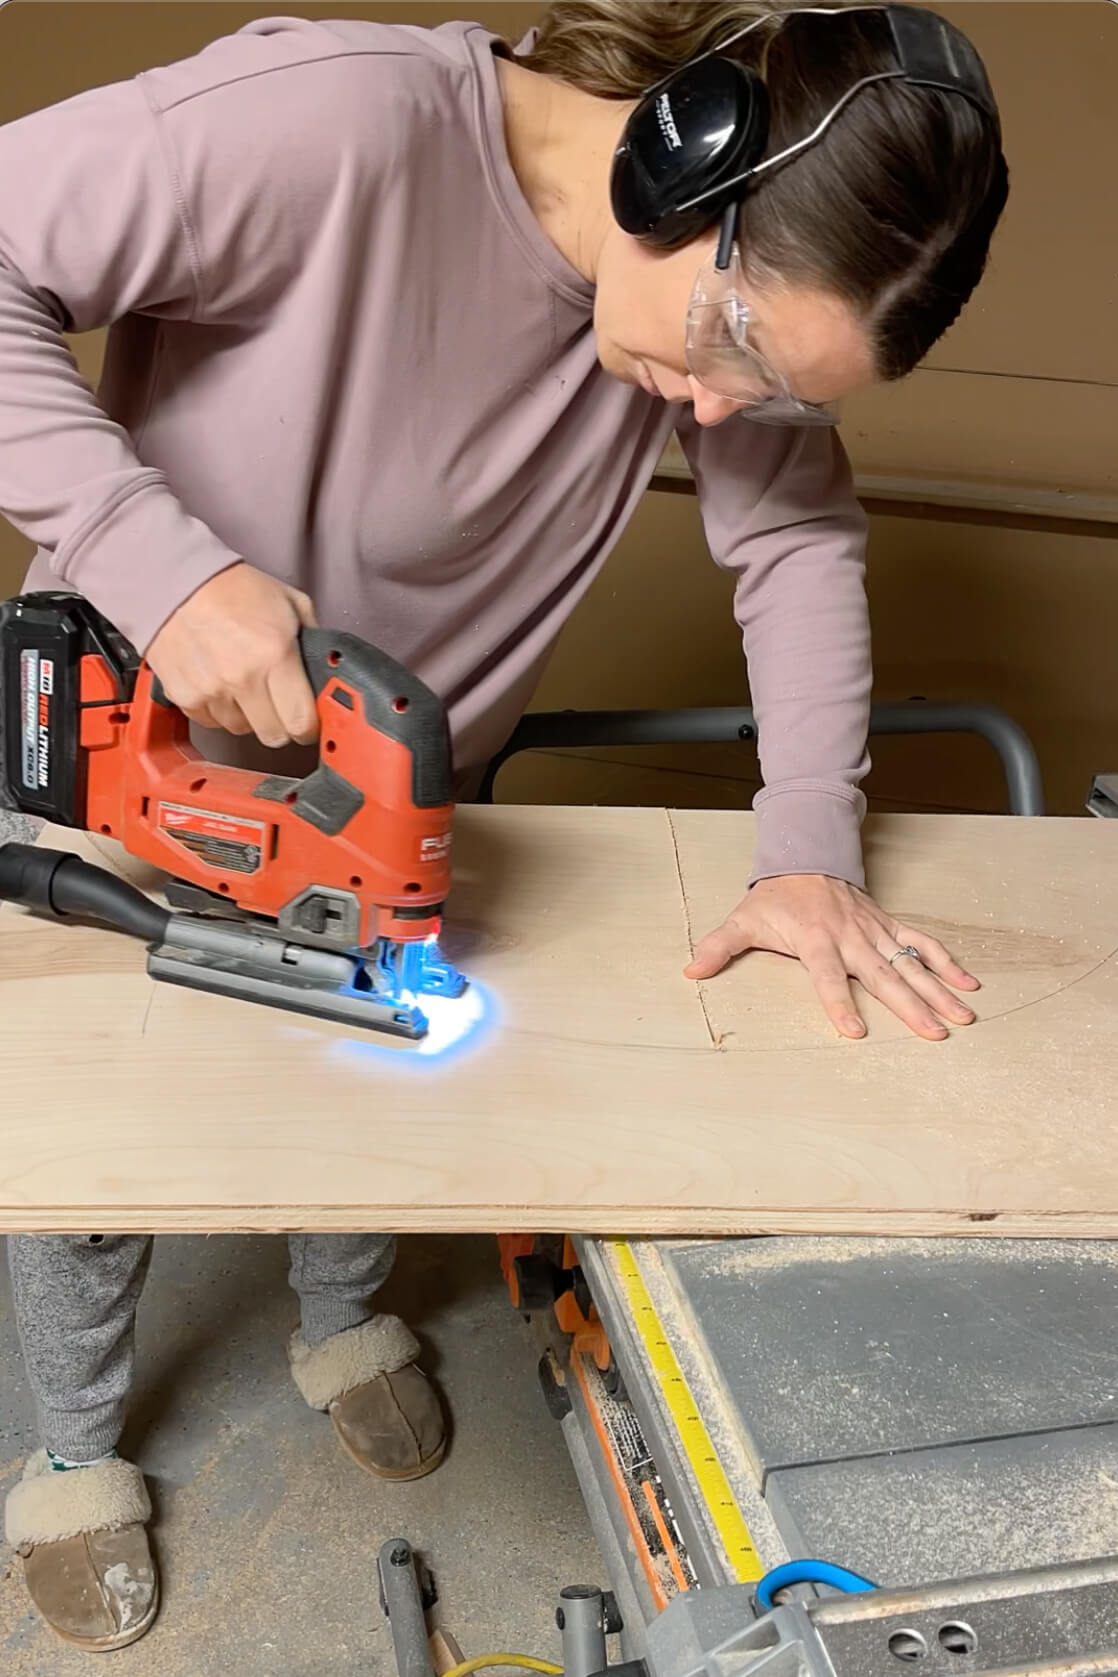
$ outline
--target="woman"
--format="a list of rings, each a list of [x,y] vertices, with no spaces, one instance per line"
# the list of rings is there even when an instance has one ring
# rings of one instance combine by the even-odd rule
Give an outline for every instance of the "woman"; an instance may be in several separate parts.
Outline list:
[[[856,387],[909,372],[957,316],[979,279],[1007,190],[997,117],[981,67],[964,39],[913,8],[761,17],[749,5],[557,0],[517,55],[476,25],[426,29],[282,19],[256,23],[184,62],[81,97],[0,130],[0,506],[40,546],[28,584],[79,589],[145,651],[169,693],[200,724],[277,747],[311,738],[315,715],[294,638],[311,616],[374,641],[425,677],[448,701],[463,785],[507,737],[564,622],[625,526],[674,427],[691,459],[713,556],[737,574],[736,612],[747,644],[767,789],[757,798],[758,846],[742,902],[697,947],[689,975],[710,976],[747,947],[771,948],[803,960],[838,1031],[861,1036],[851,975],[927,1039],[974,1017],[953,991],[977,988],[937,942],[895,922],[864,894],[859,844],[870,672],[860,511],[825,407]],[[150,1511],[139,1470],[114,1456],[131,1374],[133,1317],[151,1242],[53,1237],[10,1241],[18,1317],[44,1444],[7,1500],[7,1525],[38,1607],[61,1634],[88,1647],[118,1647],[148,1629],[159,1594],[144,1528]],[[374,1308],[393,1253],[384,1236],[293,1239],[291,1276],[303,1313],[290,1353],[296,1381],[362,1467],[396,1479],[431,1471],[444,1452],[443,1416],[407,1328]],[[98,398],[80,382],[61,333],[114,322]],[[725,43],[726,47],[638,104],[649,84]]]

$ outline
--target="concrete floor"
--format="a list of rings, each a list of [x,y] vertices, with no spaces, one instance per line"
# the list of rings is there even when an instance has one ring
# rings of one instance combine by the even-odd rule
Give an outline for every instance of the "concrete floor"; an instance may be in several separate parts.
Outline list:
[[[306,1408],[287,1374],[284,1342],[296,1322],[297,1304],[286,1285],[286,1241],[273,1238],[169,1237],[157,1242],[153,1272],[140,1307],[137,1385],[123,1452],[144,1466],[156,1511],[155,1538],[164,1584],[163,1610],[153,1630],[139,1644],[102,1659],[127,1677],[385,1677],[394,1670],[390,1638],[377,1598],[374,1558],[389,1536],[406,1535],[429,1560],[440,1592],[439,1619],[470,1656],[501,1648],[558,1658],[554,1597],[565,1583],[605,1580],[561,1437],[537,1390],[533,1342],[503,1292],[492,1238],[432,1237],[404,1240],[385,1304],[407,1318],[424,1343],[426,1365],[447,1391],[454,1416],[453,1447],[437,1474],[412,1486],[386,1486],[360,1473],[336,1446],[328,1419]],[[33,1616],[15,1557],[0,1544],[0,1665],[5,1677],[66,1677],[90,1671],[90,1657],[60,1643]],[[4,1268],[0,1264],[0,1496],[13,1483],[24,1455],[36,1445]]]

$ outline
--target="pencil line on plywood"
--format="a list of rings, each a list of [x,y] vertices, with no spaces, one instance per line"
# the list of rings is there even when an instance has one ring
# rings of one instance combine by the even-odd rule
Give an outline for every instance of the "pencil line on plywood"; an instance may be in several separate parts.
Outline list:
[[[1102,956],[1091,966],[1066,982],[1058,985],[1041,995],[1007,1008],[1001,1013],[986,1016],[986,1020],[978,1019],[977,1024],[994,1020],[1006,1019],[1048,1002],[1068,992],[1106,967],[1118,957],[1118,948],[1114,948]],[[966,1026],[962,1028],[970,1032],[974,1026]]]
[[[819,1013],[819,1040],[797,1043],[779,1042],[766,1046],[727,1041],[734,1033],[718,1033],[713,1029],[705,1000],[706,985],[699,983],[697,987],[712,1045],[722,1054],[798,1057],[836,1049],[866,1057],[899,1051],[943,1053],[951,1042],[971,1037],[983,1026],[1002,1021],[1063,995],[1113,962],[1118,956],[1116,947],[1071,979],[1027,1001],[1013,1004],[999,1011],[979,1015],[972,1024],[954,1028],[942,1043],[929,1044],[912,1034],[875,1039],[871,1022],[867,1036],[857,1041],[841,1038]],[[638,1051],[643,1054],[688,1057],[706,1055],[706,1049],[666,1043],[655,1043],[580,1035],[576,1038],[561,1038],[551,1031],[511,1027],[508,1034],[541,1042],[576,1041],[581,1047],[608,1048],[623,1052]],[[691,941],[689,908],[684,897],[684,909],[689,945]],[[857,979],[851,980],[862,993],[863,987]]]
[[[664,813],[667,821],[679,889],[685,929],[690,957],[694,958],[694,942],[689,904],[683,879],[677,836],[670,809],[665,809]],[[703,981],[698,981],[696,986],[702,1014],[712,1046],[719,1050],[723,1048],[722,1036],[713,1029],[707,1006]]]

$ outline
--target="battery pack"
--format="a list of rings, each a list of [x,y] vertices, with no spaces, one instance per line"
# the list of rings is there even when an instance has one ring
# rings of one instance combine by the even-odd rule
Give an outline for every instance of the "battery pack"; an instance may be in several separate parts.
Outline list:
[[[0,805],[68,827],[85,827],[87,759],[81,745],[83,658],[98,656],[111,674],[117,695],[111,703],[126,704],[131,697],[140,660],[132,647],[82,597],[62,591],[27,594],[0,602]]]

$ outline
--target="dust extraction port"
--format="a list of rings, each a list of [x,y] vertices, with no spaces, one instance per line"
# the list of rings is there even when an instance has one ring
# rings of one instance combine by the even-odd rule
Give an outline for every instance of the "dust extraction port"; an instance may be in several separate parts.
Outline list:
[[[958,1656],[967,1656],[976,1652],[978,1647],[978,1638],[972,1627],[962,1622],[950,1622],[943,1625],[938,1632],[937,1639],[939,1644],[947,1653]]]
[[[907,1628],[893,1632],[888,1639],[888,1649],[893,1658],[902,1663],[914,1663],[927,1657],[929,1650],[925,1638],[917,1631]]]

